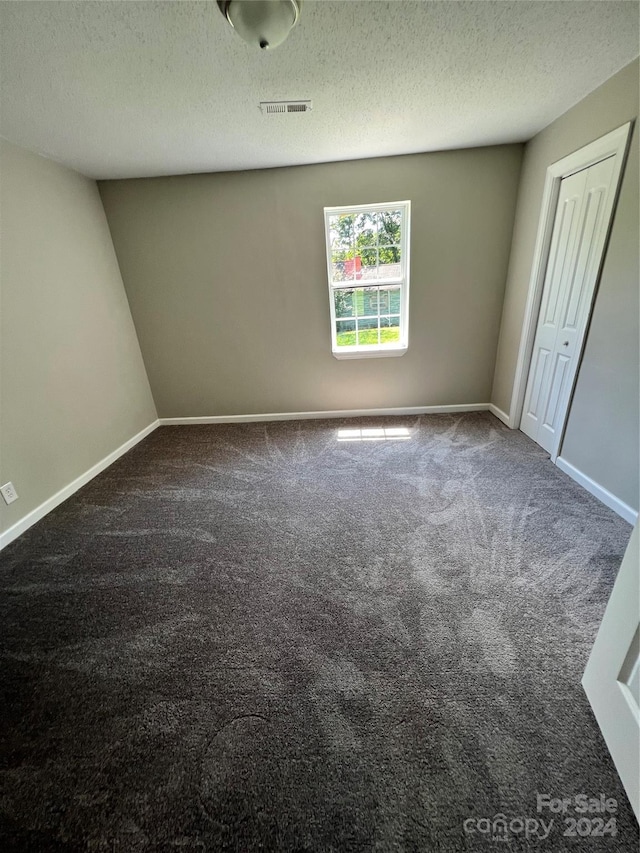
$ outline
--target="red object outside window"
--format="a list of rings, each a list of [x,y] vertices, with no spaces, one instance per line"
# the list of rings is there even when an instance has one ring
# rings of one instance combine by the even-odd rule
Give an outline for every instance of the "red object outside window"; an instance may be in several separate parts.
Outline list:
[[[355,271],[355,278],[360,280],[362,276],[361,269],[361,256],[356,256],[355,258],[346,260],[344,262],[344,272],[346,278],[351,278]]]

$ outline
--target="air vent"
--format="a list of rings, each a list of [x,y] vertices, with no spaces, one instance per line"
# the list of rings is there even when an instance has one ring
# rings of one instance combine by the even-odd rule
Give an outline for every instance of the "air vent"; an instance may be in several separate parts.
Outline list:
[[[286,101],[260,102],[260,109],[264,115],[294,113],[299,113],[311,111],[312,107],[312,100],[300,100],[296,101]]]

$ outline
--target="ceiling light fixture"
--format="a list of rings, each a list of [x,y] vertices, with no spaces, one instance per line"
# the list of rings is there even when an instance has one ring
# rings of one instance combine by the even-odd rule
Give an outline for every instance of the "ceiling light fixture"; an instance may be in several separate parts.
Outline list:
[[[218,0],[218,6],[229,23],[246,42],[265,50],[274,48],[284,42],[292,28],[296,25],[299,17],[302,0]]]

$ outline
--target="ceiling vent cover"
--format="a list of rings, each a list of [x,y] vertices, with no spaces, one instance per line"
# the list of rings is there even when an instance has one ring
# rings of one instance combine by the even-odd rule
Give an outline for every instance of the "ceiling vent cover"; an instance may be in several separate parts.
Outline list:
[[[311,111],[312,107],[312,100],[297,100],[295,101],[282,101],[260,102],[260,109],[264,115],[295,113],[301,113]]]

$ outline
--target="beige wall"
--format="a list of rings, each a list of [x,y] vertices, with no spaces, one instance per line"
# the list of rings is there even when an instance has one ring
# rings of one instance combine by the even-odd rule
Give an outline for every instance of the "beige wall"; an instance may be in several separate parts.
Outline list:
[[[634,509],[638,508],[639,381],[638,226],[638,133],[636,127],[615,217],[561,454],[569,462]],[[546,170],[549,165],[638,115],[638,63],[637,59],[526,144],[523,164],[491,402],[509,414],[511,396]]]
[[[157,417],[96,183],[71,171],[0,140],[0,213],[1,355],[0,482],[12,481],[20,498],[7,508],[1,500],[2,530],[7,529],[153,421]]]
[[[104,182],[100,189],[159,414],[168,417],[332,410],[489,402],[522,148],[516,145],[269,170]],[[324,206],[412,200],[412,237],[409,351],[404,357],[338,361],[331,354],[323,215]]]

